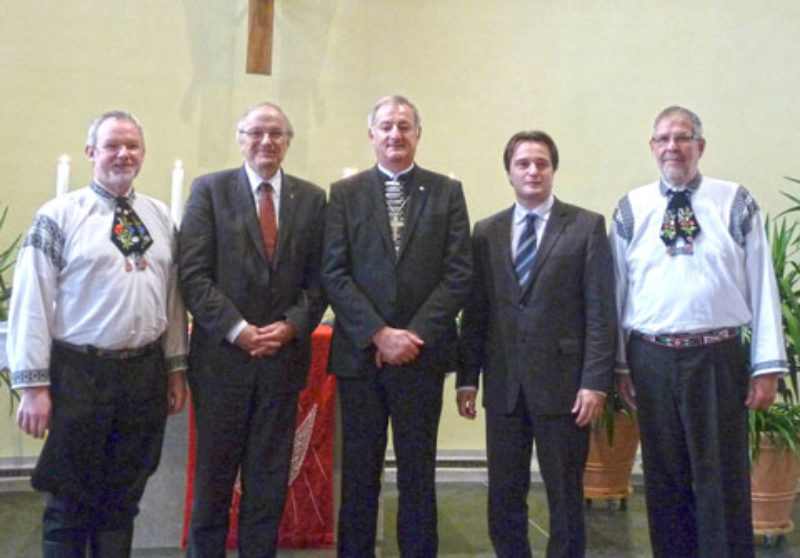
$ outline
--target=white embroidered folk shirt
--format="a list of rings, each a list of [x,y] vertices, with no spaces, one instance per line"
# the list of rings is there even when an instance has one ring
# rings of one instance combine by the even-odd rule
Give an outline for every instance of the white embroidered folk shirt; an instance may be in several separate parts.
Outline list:
[[[131,191],[128,199],[154,241],[144,254],[144,265],[131,270],[130,261],[111,241],[115,196],[95,183],[50,201],[39,210],[20,250],[15,269],[9,319],[7,347],[14,388],[49,385],[50,348],[54,340],[112,350],[142,347],[161,339],[168,372],[186,368],[187,340],[187,314],[177,287],[177,236],[168,208],[160,201]]]
[[[659,235],[667,203],[666,188],[658,181],[633,190],[618,202],[611,225],[610,240],[615,263],[617,306],[621,330],[618,340],[616,371],[627,372],[625,348],[631,331],[649,334],[677,334],[744,326],[752,328],[751,369],[753,374],[787,372],[787,365],[776,282],[761,214],[755,201],[745,188],[735,183],[704,177],[691,195],[691,205],[702,230],[695,240],[691,255],[680,250],[675,255],[669,255]]]

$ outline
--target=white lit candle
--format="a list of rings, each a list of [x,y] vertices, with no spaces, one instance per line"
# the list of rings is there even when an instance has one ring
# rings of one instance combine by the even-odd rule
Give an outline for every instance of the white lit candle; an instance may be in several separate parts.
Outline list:
[[[171,191],[171,201],[170,199],[171,215],[173,220],[177,227],[180,225],[182,215],[183,193],[183,189],[184,171],[181,160],[175,160],[174,167],[172,172]]]
[[[58,160],[56,182],[56,196],[58,197],[65,194],[69,191],[69,177],[70,171],[69,158],[66,154],[60,156]]]

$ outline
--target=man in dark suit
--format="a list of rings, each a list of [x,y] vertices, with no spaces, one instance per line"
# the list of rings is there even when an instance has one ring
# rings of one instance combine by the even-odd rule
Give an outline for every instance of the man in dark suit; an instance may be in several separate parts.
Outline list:
[[[474,419],[479,376],[483,373],[489,479],[489,529],[497,556],[518,558],[532,555],[527,535],[527,495],[530,483],[530,463],[534,438],[541,475],[545,484],[550,512],[550,535],[547,557],[574,557],[585,555],[582,478],[588,451],[589,423],[602,412],[605,394],[612,386],[615,315],[612,262],[603,216],[558,201],[552,194],[553,177],[558,165],[557,147],[549,135],[537,131],[516,133],[508,142],[504,154],[505,167],[516,197],[515,206],[477,223],[473,234],[474,286],[464,310],[462,335],[463,363],[457,379],[459,414]]]
[[[242,492],[238,529],[240,557],[275,556],[278,528],[284,505],[290,465],[298,394],[306,382],[310,356],[310,337],[325,308],[320,273],[325,194],[318,186],[284,173],[280,166],[293,136],[293,128],[281,108],[266,102],[246,111],[236,129],[245,166],[201,176],[194,181],[185,210],[180,235],[180,281],[185,302],[194,319],[189,359],[189,379],[195,411],[197,442],[194,500],[188,545],[189,557],[222,557],[229,521],[229,510],[234,482],[240,467]]]
[[[323,282],[336,316],[328,371],[337,376],[342,418],[343,442],[342,499],[339,517],[338,556],[373,557],[380,483],[387,438],[387,426],[390,416],[398,468],[399,507],[397,533],[402,557],[429,557],[437,554],[435,482],[435,454],[445,372],[455,368],[457,353],[455,318],[469,289],[471,273],[468,216],[460,182],[415,166],[414,158],[421,130],[418,110],[408,99],[397,96],[381,98],[368,116],[368,131],[378,162],[377,166],[332,185],[326,225]]]

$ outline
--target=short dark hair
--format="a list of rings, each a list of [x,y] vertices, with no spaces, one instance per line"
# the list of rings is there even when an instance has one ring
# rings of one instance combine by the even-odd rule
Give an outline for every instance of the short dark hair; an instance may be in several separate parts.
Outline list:
[[[503,155],[503,161],[506,172],[510,171],[510,163],[517,146],[521,143],[528,142],[532,142],[544,144],[548,148],[552,165],[554,171],[558,169],[558,165],[559,159],[557,147],[553,139],[546,133],[542,131],[534,130],[532,131],[522,131],[515,134],[510,138],[505,147]]]

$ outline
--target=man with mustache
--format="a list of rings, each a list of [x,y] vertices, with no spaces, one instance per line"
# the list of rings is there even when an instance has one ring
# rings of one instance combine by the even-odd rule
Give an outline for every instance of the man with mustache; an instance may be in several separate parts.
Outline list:
[[[142,128],[133,114],[114,110],[98,116],[89,128],[85,152],[94,169],[90,185],[47,202],[37,213],[17,260],[10,311],[8,349],[13,388],[24,389],[16,422],[28,434],[41,439],[50,430],[32,477],[33,487],[49,493],[43,520],[43,556],[47,558],[83,558],[88,551],[93,558],[113,558],[130,555],[134,519],[147,481],[158,465],[167,414],[179,412],[184,404],[187,337],[186,313],[177,288],[177,241],[174,225],[166,205],[135,190],[133,184],[146,154]]]
[[[638,409],[650,536],[654,556],[753,557],[746,409],[766,409],[775,399],[779,376],[787,371],[776,282],[761,214],[751,194],[740,184],[703,176],[697,168],[706,144],[699,116],[684,107],[674,106],[664,109],[655,120],[650,146],[660,174],[659,180],[631,191],[619,201],[615,211],[610,236],[615,262],[618,311],[621,329],[616,363],[618,390],[629,405]],[[749,371],[741,350],[740,330],[743,326],[751,329]]]

